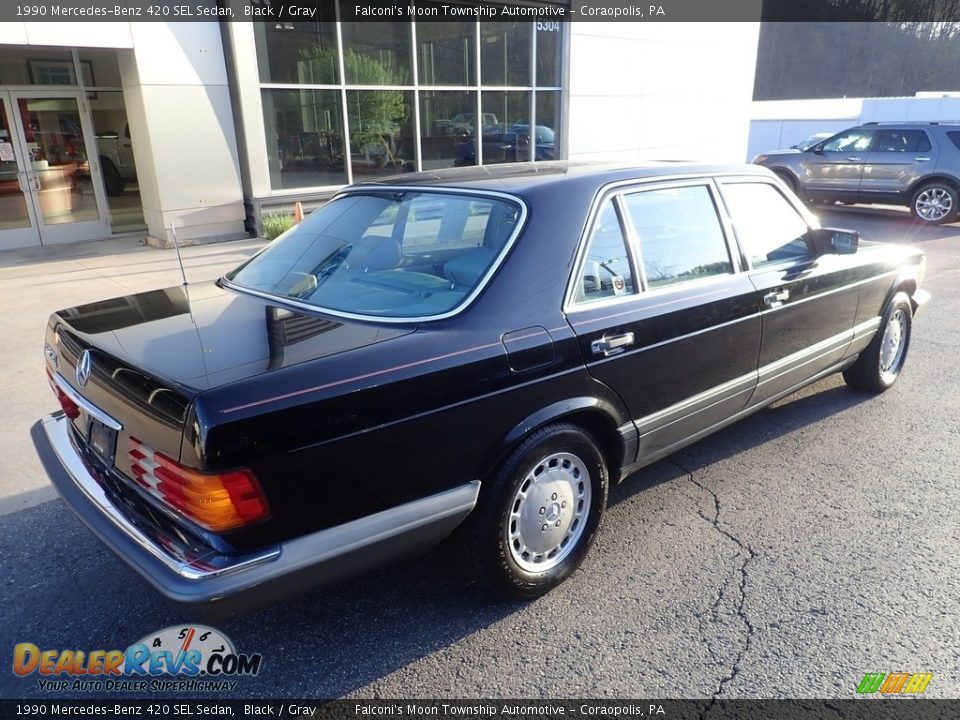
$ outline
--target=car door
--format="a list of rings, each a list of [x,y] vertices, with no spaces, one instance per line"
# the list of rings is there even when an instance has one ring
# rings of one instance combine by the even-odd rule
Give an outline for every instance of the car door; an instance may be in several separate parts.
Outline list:
[[[877,130],[869,152],[866,153],[860,188],[860,201],[873,202],[887,198],[892,199],[905,193],[919,177],[932,173],[936,167],[937,151],[927,133],[920,129],[881,128]]]
[[[856,201],[858,193],[866,154],[874,135],[874,128],[855,128],[839,134],[817,145],[805,154],[805,173],[800,179],[804,192],[813,199]]]
[[[760,320],[755,291],[731,249],[730,233],[720,212],[716,188],[708,178],[621,188],[602,200],[589,233],[566,305],[568,320],[577,335],[589,373],[621,395],[639,431],[638,459],[648,461],[666,453],[678,443],[742,410],[754,389],[760,338]]]
[[[841,255],[817,254],[810,232],[810,223],[796,198],[788,198],[773,179],[753,178],[726,178],[719,184],[762,309],[762,338],[758,367],[758,385],[749,405],[763,404],[835,366],[841,361],[852,338],[859,294],[856,272]]]

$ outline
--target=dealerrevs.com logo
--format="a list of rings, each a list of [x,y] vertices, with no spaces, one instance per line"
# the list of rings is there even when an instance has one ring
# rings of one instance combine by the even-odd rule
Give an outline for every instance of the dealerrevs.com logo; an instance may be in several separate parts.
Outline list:
[[[73,650],[41,649],[33,643],[19,643],[14,647],[13,672],[22,677],[38,676],[39,689],[49,691],[118,691],[122,692],[191,691],[232,691],[237,684],[236,677],[258,675],[263,657],[258,653],[238,653],[232,641],[217,629],[199,625],[172,626],[148,635],[124,650]]]

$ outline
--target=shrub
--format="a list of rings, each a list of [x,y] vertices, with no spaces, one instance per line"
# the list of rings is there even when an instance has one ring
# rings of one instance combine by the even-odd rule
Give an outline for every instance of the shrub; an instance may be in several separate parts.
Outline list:
[[[261,219],[262,233],[264,238],[271,241],[295,225],[293,215],[284,213],[271,213],[263,215]]]

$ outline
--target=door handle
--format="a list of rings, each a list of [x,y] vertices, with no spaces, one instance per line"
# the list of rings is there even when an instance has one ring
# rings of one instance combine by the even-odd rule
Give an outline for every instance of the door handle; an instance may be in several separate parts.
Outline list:
[[[858,162],[862,161],[862,158],[857,156],[853,156],[845,158],[850,162]]]
[[[17,178],[18,186],[22,194],[28,194],[28,189],[24,183],[23,178],[26,174],[23,172],[17,172]]]
[[[790,292],[786,289],[785,289],[768,292],[763,298],[764,304],[771,308],[781,307],[789,298]]]
[[[914,157],[913,160],[916,161],[921,162],[930,161],[931,157]]]
[[[591,344],[591,351],[595,354],[600,354],[608,356],[622,352],[627,347],[634,343],[635,337],[633,332],[620,334],[611,336],[605,336],[598,340],[594,340]]]
[[[28,176],[29,179],[34,189],[39,192],[42,188],[40,182],[39,177],[35,176]]]

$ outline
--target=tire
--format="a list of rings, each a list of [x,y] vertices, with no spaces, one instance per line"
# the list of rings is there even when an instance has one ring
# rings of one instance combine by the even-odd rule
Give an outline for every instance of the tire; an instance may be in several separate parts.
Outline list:
[[[108,195],[113,196],[121,195],[125,187],[125,180],[111,161],[101,157],[101,166],[105,188]]]
[[[794,194],[800,197],[801,195],[796,179],[788,172],[780,170],[775,170],[774,173]]]
[[[898,378],[905,362],[909,348],[912,328],[912,307],[908,294],[899,291],[891,300],[881,318],[881,324],[870,343],[851,367],[844,371],[843,376],[849,387],[862,392],[880,393],[890,388]]]
[[[491,478],[485,481],[476,507],[459,531],[460,549],[468,570],[492,595],[512,599],[529,599],[542,595],[568,578],[582,562],[593,542],[606,505],[608,488],[608,474],[605,460],[593,437],[573,424],[560,423],[546,426],[529,435],[507,458]]]
[[[922,186],[913,194],[910,204],[910,211],[916,221],[929,225],[938,225],[950,222],[956,219],[960,205],[957,190],[952,186],[943,182],[930,182]]]

